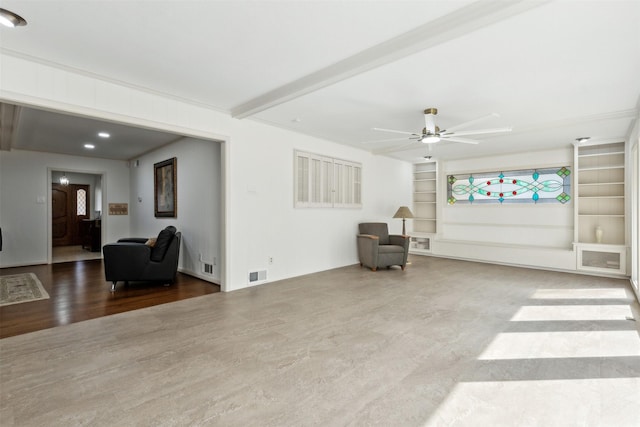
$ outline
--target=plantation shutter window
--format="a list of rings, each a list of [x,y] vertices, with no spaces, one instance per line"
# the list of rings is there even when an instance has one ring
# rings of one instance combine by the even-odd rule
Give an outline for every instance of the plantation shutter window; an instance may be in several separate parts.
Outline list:
[[[322,162],[322,175],[325,181],[322,190],[322,202],[323,206],[331,207],[333,200],[333,194],[332,190],[333,184],[333,163],[332,159],[324,158]]]
[[[296,208],[329,207],[361,207],[361,165],[357,163],[300,151],[296,151],[294,164],[295,192],[294,199]]]
[[[300,204],[300,205],[309,203],[309,158],[301,155],[296,155],[296,205]]]
[[[361,205],[361,167],[357,166],[354,166],[354,179],[353,183],[354,199],[354,204],[357,205]]]

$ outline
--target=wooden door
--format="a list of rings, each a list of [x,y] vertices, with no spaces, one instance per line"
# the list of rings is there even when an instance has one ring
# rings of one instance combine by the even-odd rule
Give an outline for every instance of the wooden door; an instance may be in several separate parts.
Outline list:
[[[69,191],[69,187],[54,183],[52,186],[52,246],[62,246],[71,244],[71,227],[69,221],[71,207]]]
[[[89,189],[89,185],[71,184],[65,186],[55,183],[52,186],[52,246],[80,245],[82,242],[82,219],[89,219],[90,206]]]

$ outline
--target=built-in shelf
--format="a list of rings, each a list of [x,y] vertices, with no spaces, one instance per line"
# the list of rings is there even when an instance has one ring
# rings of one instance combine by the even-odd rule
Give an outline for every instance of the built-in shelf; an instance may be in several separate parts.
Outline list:
[[[579,171],[585,171],[602,170],[617,169],[621,168],[624,169],[624,166],[622,165],[620,166],[610,166],[592,167],[580,168]]]
[[[578,214],[578,216],[593,217],[611,217],[613,218],[618,217],[623,218],[626,216],[623,214],[618,214],[614,215],[610,214]]]
[[[437,218],[436,214],[437,198],[437,165],[434,161],[427,163],[414,164],[413,179],[413,227],[412,238],[410,249],[411,253],[424,253],[431,250],[431,241],[432,235],[436,233]]]
[[[577,267],[579,270],[590,271],[595,273],[616,274],[625,274],[626,270],[626,247],[619,245],[593,244],[577,244]]]
[[[579,186],[593,186],[612,185],[624,185],[624,182],[618,181],[614,181],[610,182],[603,182],[583,183],[578,183]]]
[[[624,141],[619,143],[603,144],[579,145],[575,148],[575,181],[577,185],[575,215],[575,245],[577,257],[577,268],[581,270],[605,273],[626,274],[625,196],[624,177],[625,170],[624,151]]]
[[[427,235],[423,236],[417,235],[412,235],[410,238],[409,251],[413,254],[426,254],[430,253],[432,249],[431,245],[432,241],[432,237]]]

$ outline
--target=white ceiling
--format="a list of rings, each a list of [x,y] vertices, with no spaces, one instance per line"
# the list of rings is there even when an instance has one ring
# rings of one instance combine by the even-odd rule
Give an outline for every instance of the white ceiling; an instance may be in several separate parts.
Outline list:
[[[513,133],[482,137],[479,145],[441,142],[432,146],[429,154],[444,159],[527,151],[568,146],[580,135],[601,139],[625,139],[638,112],[640,93],[640,1],[443,1],[239,1],[43,1],[3,0],[2,7],[18,13],[29,21],[27,27],[0,30],[0,48],[5,54],[30,57],[207,105],[245,120],[256,120],[413,162],[427,154],[427,147],[415,142],[408,146],[402,141],[371,142],[391,138],[395,135],[373,131],[373,126],[419,132],[424,125],[422,109],[437,106],[439,128],[445,128],[495,112],[501,115],[476,126],[480,128],[512,126]],[[68,144],[73,127],[76,120],[49,120],[25,113],[33,119],[49,123],[49,141],[58,131]],[[33,146],[35,138],[23,139],[30,133],[20,130],[13,147],[51,151],[55,148]],[[150,140],[137,153],[105,149],[103,157],[132,158],[154,145]],[[165,144],[176,136],[159,134],[158,144]]]

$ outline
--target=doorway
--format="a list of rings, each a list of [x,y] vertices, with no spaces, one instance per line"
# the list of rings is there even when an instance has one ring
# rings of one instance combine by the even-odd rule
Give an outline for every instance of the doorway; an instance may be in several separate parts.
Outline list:
[[[51,243],[52,263],[56,263],[101,258],[101,188],[102,176],[88,173],[72,173],[52,171],[51,198]]]

